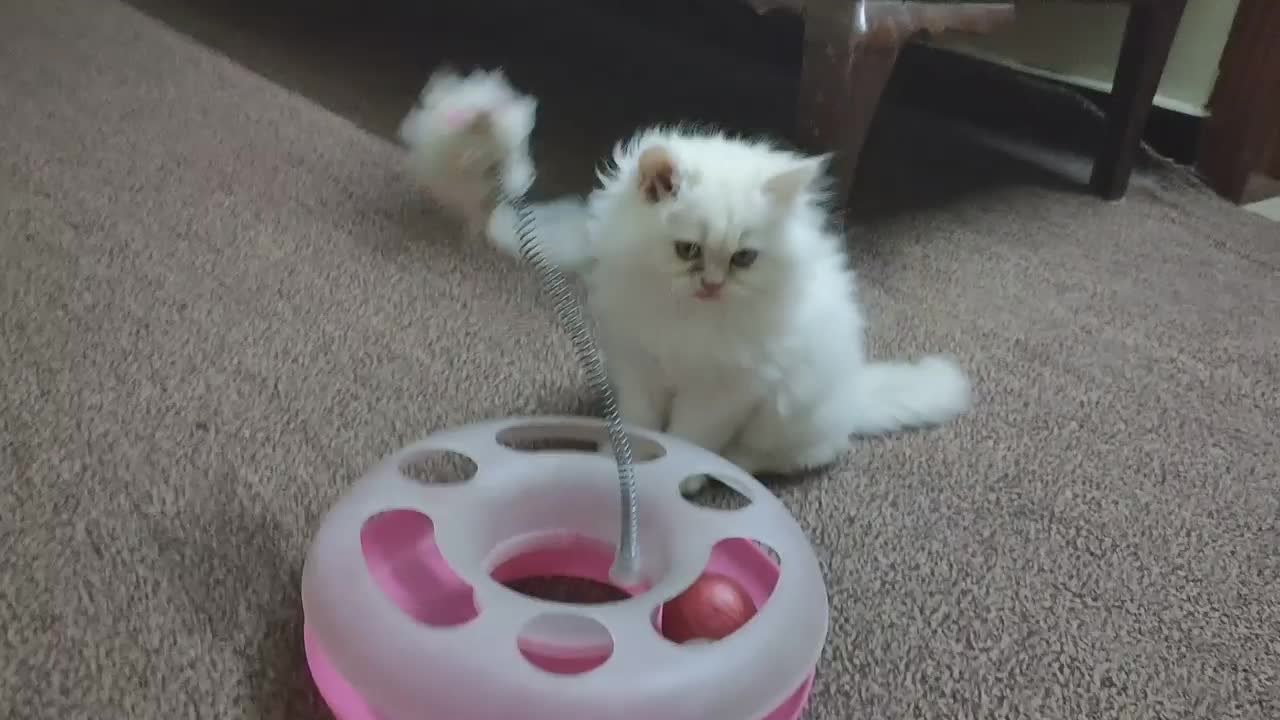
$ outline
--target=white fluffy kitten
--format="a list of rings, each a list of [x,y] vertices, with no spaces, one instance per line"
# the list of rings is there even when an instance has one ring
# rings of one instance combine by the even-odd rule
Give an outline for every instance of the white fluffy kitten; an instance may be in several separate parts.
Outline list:
[[[523,194],[534,181],[534,169],[529,152],[528,140],[534,125],[537,103],[534,98],[518,93],[510,84],[501,70],[478,70],[463,76],[450,69],[442,69],[433,74],[422,92],[418,102],[402,122],[399,135],[409,149],[408,164],[412,175],[439,204],[461,215],[472,232],[478,234],[484,227],[495,205],[495,189],[513,196]]]
[[[752,473],[788,473],[830,464],[848,450],[850,434],[873,434],[943,422],[968,410],[971,390],[965,374],[949,360],[934,356],[915,362],[869,362],[864,345],[864,321],[840,235],[829,230],[821,200],[826,158],[806,157],[718,134],[657,129],[647,131],[615,149],[612,165],[600,173],[600,184],[573,218],[573,201],[563,201],[549,217],[551,229],[538,224],[538,239],[566,266],[583,272],[622,412],[629,423],[672,433],[718,453]],[[513,250],[509,216],[495,212],[490,225],[491,239],[509,251]],[[685,484],[686,494],[701,490],[705,477]]]

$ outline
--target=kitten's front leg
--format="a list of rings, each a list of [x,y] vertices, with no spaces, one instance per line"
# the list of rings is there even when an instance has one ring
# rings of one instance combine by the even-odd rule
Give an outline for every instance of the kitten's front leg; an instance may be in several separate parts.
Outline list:
[[[724,452],[727,446],[746,421],[756,404],[757,398],[752,394],[717,384],[703,388],[681,388],[672,401],[670,421],[667,432],[718,454]],[[706,486],[707,476],[693,476],[682,481],[681,492],[687,497],[697,494]]]
[[[612,368],[611,375],[615,396],[622,419],[628,424],[660,432],[664,430],[666,409],[661,401],[662,394],[642,370],[629,363],[618,363]]]

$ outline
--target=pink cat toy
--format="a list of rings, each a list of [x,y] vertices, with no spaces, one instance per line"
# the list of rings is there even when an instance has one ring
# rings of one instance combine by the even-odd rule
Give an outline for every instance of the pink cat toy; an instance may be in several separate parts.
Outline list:
[[[394,454],[372,469],[326,516],[307,558],[303,582],[307,658],[319,689],[339,720],[796,720],[806,701],[828,626],[827,598],[819,566],[803,531],[774,496],[749,475],[715,455],[669,436],[629,429],[636,446],[641,555],[636,581],[622,587],[631,597],[616,603],[577,605],[538,600],[510,589],[506,583],[531,576],[569,576],[607,582],[620,529],[616,469],[611,455],[570,450],[532,451],[513,449],[512,438],[608,441],[603,421],[566,417],[499,420],[440,432]],[[727,576],[744,589],[759,610],[742,628],[717,642],[676,644],[659,632],[659,609],[706,572]],[[753,501],[742,510],[708,510],[681,497],[678,481],[695,472],[714,474]],[[427,485],[407,478],[403,467],[442,450],[465,454],[475,462],[476,474],[464,483]],[[771,547],[782,560],[777,565],[753,540]]]

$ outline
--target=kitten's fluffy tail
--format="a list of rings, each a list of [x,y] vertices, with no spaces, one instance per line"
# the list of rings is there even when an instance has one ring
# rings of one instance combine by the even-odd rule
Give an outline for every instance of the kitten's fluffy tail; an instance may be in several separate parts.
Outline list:
[[[966,374],[950,359],[939,356],[928,356],[914,363],[898,362],[870,363],[863,367],[853,384],[854,396],[852,407],[853,413],[851,435],[875,435],[899,430],[940,424],[965,413],[971,406],[971,386]]]
[[[584,273],[592,263],[587,225],[587,212],[583,200],[575,197],[566,197],[551,202],[529,204],[533,214],[532,223],[529,227],[544,257],[565,272]],[[488,234],[491,242],[501,250],[518,259],[522,258],[520,250],[520,238],[516,232],[516,213],[509,205],[502,203],[493,212],[488,223]]]

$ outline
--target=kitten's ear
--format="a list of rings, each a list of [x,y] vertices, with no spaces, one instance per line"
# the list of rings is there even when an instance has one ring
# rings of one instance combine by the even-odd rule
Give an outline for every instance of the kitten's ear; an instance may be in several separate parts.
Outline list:
[[[765,194],[781,205],[790,205],[801,192],[811,188],[824,173],[831,156],[827,154],[817,156],[807,157],[795,162],[788,168],[774,175],[765,181],[763,188]]]
[[[674,161],[669,150],[662,146],[653,146],[643,151],[638,159],[639,177],[639,188],[649,203],[654,204],[675,196],[678,188],[679,180]]]

